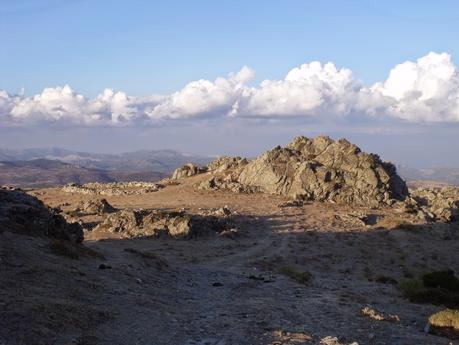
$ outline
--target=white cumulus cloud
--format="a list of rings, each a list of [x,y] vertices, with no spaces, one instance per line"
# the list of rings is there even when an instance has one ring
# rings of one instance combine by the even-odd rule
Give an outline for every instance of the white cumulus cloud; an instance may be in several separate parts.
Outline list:
[[[323,65],[319,62],[312,62],[291,70],[283,80],[264,80],[259,87],[246,89],[240,101],[238,111],[232,115],[251,116],[303,116],[346,115],[352,108],[356,95],[360,87],[359,83],[353,78],[352,73],[349,69],[337,69],[333,63],[327,63]]]
[[[332,63],[311,62],[292,69],[280,80],[265,80],[255,87],[247,85],[256,75],[252,69],[244,66],[239,72],[211,81],[202,79],[190,82],[177,92],[165,96],[133,97],[124,92],[107,89],[92,99],[76,92],[69,86],[46,88],[39,94],[28,97],[21,95],[12,96],[0,89],[0,125],[10,123],[24,125],[43,122],[68,123],[83,125],[108,125],[153,124],[165,121],[175,121],[205,118],[249,117],[262,118],[286,118],[290,117],[324,119],[365,117],[369,119],[376,118],[392,118],[412,122],[459,122],[459,73],[449,54],[432,52],[416,61],[403,62],[392,69],[386,80],[367,86],[354,77],[351,70],[337,67]]]

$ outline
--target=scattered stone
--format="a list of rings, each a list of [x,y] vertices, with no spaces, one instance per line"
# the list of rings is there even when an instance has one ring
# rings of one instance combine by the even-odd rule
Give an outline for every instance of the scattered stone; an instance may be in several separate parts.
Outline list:
[[[280,208],[296,207],[300,207],[304,206],[304,201],[299,199],[295,199],[297,200],[290,200],[286,202],[282,203],[277,206]]]
[[[66,185],[61,189],[65,192],[72,193],[77,193],[89,195],[119,196],[120,195],[138,195],[150,193],[155,192],[165,187],[163,185],[158,183],[140,182],[124,182],[102,183],[94,182],[96,183],[89,183],[81,185],[80,184],[72,183]]]
[[[109,265],[103,264],[101,264],[97,267],[102,270],[106,269],[110,269],[113,268]]]
[[[312,337],[309,335],[305,333],[301,332],[292,332],[280,330],[277,330],[273,332],[273,336],[276,340],[277,341],[272,344],[293,344],[303,344],[308,343],[312,341]]]
[[[216,282],[211,285],[214,287],[222,287],[223,285],[223,284],[219,282]]]
[[[48,207],[35,197],[28,194],[19,189],[0,187],[0,233],[6,230],[27,234],[50,237],[55,239],[66,240],[75,243],[80,243],[83,239],[83,231],[81,225],[77,223],[69,223],[59,214],[55,210]]]
[[[345,215],[339,215],[339,217],[352,223],[353,223],[364,226],[372,225],[376,225],[378,221],[382,216],[376,215],[376,214],[354,213],[349,213]]]
[[[373,320],[378,321],[400,322],[400,318],[398,315],[388,314],[386,315],[378,311],[367,306],[367,307],[362,308],[361,311],[362,315],[366,316]]]
[[[348,344],[341,343],[337,337],[328,336],[320,340],[319,344],[322,345],[346,345]],[[353,342],[348,345],[360,345],[356,342]]]

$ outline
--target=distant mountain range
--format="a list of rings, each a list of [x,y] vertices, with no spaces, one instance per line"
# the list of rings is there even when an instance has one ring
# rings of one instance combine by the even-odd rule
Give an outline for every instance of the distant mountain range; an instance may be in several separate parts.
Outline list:
[[[41,159],[56,160],[74,165],[78,167],[93,169],[124,171],[152,171],[169,174],[176,168],[188,162],[194,162],[198,164],[206,164],[213,158],[206,156],[191,155],[172,150],[144,150],[118,154],[100,154],[74,151],[58,148],[33,148],[21,150],[0,149],[0,161],[6,161],[10,162],[19,161],[27,161],[37,159]]]
[[[397,170],[400,176],[409,182],[416,181],[421,181],[436,182],[440,184],[459,185],[459,167],[443,167],[424,169],[418,169],[402,165],[397,166]]]
[[[118,154],[98,154],[72,151],[58,148],[42,148],[18,150],[0,149],[0,185],[6,185],[27,188],[56,186],[72,182],[80,183],[95,182],[140,181],[155,181],[170,175],[174,169],[188,162],[194,162],[198,164],[206,164],[213,158],[209,157],[189,155],[171,150],[140,151]]]
[[[32,148],[22,150],[0,149],[0,185],[7,185],[23,187],[41,187],[61,185],[71,182],[81,183],[94,182],[132,181],[136,180],[147,181],[155,181],[170,175],[174,169],[189,162],[193,162],[200,165],[205,165],[214,157],[191,155],[172,150],[144,150],[118,154],[100,154],[74,151],[58,148]],[[426,169],[417,169],[403,165],[397,165],[397,172],[413,186],[425,182],[440,185],[444,184],[459,185],[459,167],[446,167]]]

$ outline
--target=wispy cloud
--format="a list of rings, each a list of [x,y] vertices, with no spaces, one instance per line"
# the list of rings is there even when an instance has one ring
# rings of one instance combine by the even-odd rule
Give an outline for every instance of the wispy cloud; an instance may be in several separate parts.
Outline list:
[[[39,94],[29,97],[22,95],[12,95],[0,90],[0,126],[16,125],[21,126],[46,122],[73,124],[84,126],[111,126],[145,124],[154,125],[162,123],[204,119],[234,118],[285,119],[289,118],[310,119],[316,121],[357,121],[364,118],[366,123],[378,119],[393,119],[410,122],[459,122],[459,73],[449,54],[432,52],[414,62],[408,61],[395,66],[390,72],[387,80],[367,86],[354,77],[351,70],[337,67],[332,63],[312,62],[293,69],[282,80],[265,80],[256,87],[251,87],[246,84],[255,77],[255,72],[246,66],[225,78],[221,77],[214,81],[204,80],[193,81],[180,90],[170,95],[153,95],[149,97],[132,97],[123,92],[107,89],[95,98],[88,98],[76,92],[69,86],[46,88]]]

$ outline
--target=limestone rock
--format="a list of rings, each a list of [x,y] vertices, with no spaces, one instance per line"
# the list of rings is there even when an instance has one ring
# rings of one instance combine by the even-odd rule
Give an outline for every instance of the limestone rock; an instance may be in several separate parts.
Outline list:
[[[83,232],[81,226],[77,223],[67,223],[65,219],[54,210],[46,206],[38,199],[18,189],[13,189],[0,187],[0,232],[6,230],[33,235],[44,236],[58,239],[71,241],[77,243],[82,242],[83,238]]]

